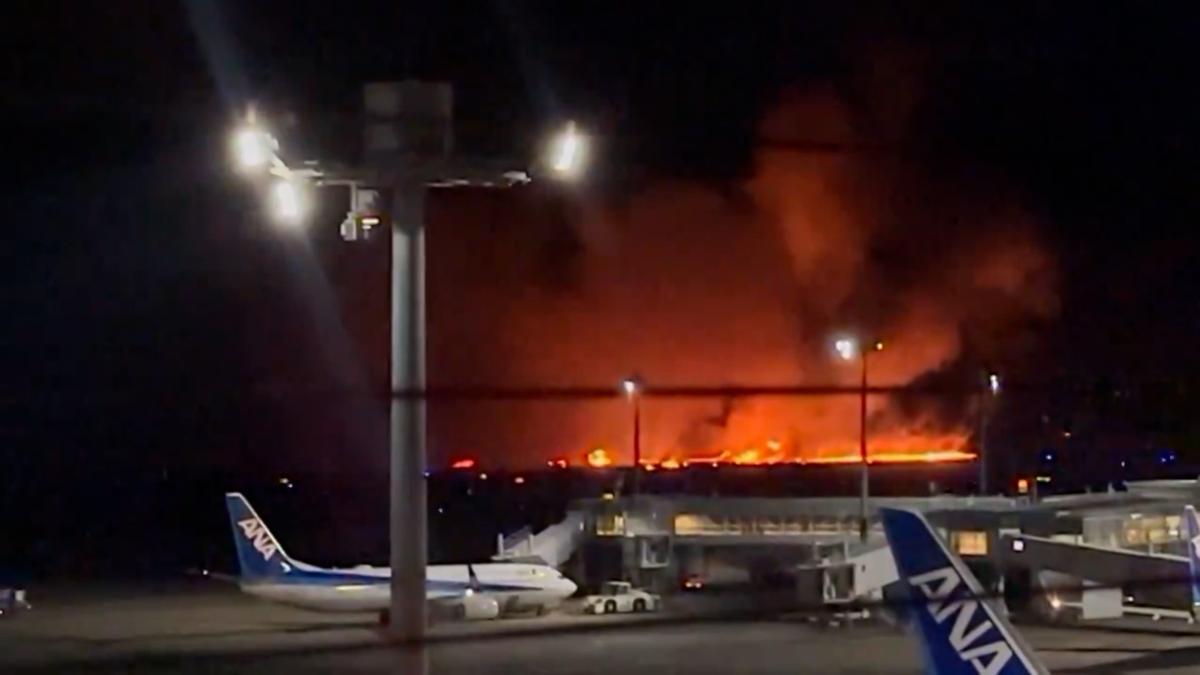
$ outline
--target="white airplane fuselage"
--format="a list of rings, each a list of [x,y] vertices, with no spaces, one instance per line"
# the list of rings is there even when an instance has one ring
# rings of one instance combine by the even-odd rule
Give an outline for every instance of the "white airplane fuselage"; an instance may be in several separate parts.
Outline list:
[[[554,609],[576,591],[576,585],[553,568],[542,565],[514,563],[483,563],[470,565],[477,578],[472,582],[467,564],[435,565],[427,567],[426,596],[427,601],[449,601],[474,593],[494,599],[503,612]],[[297,563],[294,572],[281,579],[242,581],[239,585],[244,592],[266,600],[319,611],[343,612],[383,611],[391,605],[390,568],[359,567],[344,569],[323,569]]]
[[[226,493],[226,503],[240,570],[239,585],[244,592],[263,599],[319,611],[348,612],[387,610],[391,603],[391,569],[363,565],[351,568],[321,568],[291,558],[241,493]],[[552,567],[541,564],[517,563],[481,563],[477,564],[432,565],[426,568],[425,601],[451,609],[454,616],[470,619],[491,619],[503,613],[533,609],[542,611],[554,608],[576,591],[576,585]]]

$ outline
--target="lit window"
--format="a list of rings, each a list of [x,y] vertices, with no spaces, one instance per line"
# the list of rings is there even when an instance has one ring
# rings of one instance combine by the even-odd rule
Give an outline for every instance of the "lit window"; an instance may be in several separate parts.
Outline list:
[[[674,516],[674,533],[679,536],[711,536],[734,535],[742,534],[743,528],[742,522],[735,518],[714,517],[700,514],[681,513]]]
[[[622,513],[599,514],[596,519],[596,535],[601,536],[622,536],[625,532],[625,519]]]
[[[988,554],[988,546],[987,533],[983,531],[955,531],[951,533],[951,543],[952,547],[957,554],[964,556],[983,556]]]
[[[1129,527],[1125,529],[1125,545],[1144,545],[1146,542],[1145,530],[1137,527]]]

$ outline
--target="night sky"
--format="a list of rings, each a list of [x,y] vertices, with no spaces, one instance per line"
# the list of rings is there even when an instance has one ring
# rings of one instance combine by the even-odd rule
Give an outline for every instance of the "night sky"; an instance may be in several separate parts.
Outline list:
[[[601,385],[620,377],[621,357],[562,354],[561,344],[593,345],[591,331],[634,303],[613,299],[608,316],[580,321],[517,313],[532,292],[559,297],[565,314],[612,272],[589,266],[590,252],[609,235],[636,278],[644,278],[694,221],[699,241],[728,226],[732,254],[761,263],[762,275],[715,277],[704,287],[712,303],[680,301],[680,325],[708,310],[717,323],[744,298],[768,298],[781,285],[803,292],[807,277],[784,274],[783,249],[743,235],[777,187],[764,187],[765,140],[851,141],[873,149],[851,157],[852,194],[891,205],[853,222],[874,223],[853,274],[902,289],[956,289],[971,272],[930,274],[1013,247],[1035,251],[1040,282],[1007,290],[1004,326],[965,332],[953,363],[920,375],[951,380],[991,365],[1028,386],[997,423],[1013,452],[1029,454],[1073,431],[1067,450],[1102,466],[1128,453],[1168,446],[1194,464],[1200,305],[1195,264],[1200,106],[1194,78],[1196,17],[1162,7],[1049,3],[936,3],[902,11],[887,4],[780,3],[710,9],[664,3],[387,3],[82,2],[29,4],[4,23],[3,94],[8,157],[3,190],[9,218],[4,260],[0,446],[3,522],[28,529],[26,514],[96,504],[140,481],[161,479],[218,491],[214,476],[256,481],[298,471],[342,487],[384,470],[387,285],[386,243],[347,248],[335,233],[344,207],[331,192],[306,234],[282,233],[263,219],[257,196],[229,172],[225,147],[230,124],[250,100],[274,116],[285,147],[332,156],[346,151],[335,142],[353,123],[362,81],[415,77],[455,82],[460,147],[527,152],[544,131],[571,117],[599,135],[598,168],[581,186],[536,185],[507,195],[445,192],[431,199],[431,299],[431,380],[554,379],[554,384]],[[563,411],[485,412],[434,411],[433,462],[470,450],[495,464],[533,463],[554,452],[490,422],[574,419]],[[674,365],[633,363],[649,377],[706,385],[739,380],[724,370]],[[863,312],[827,311],[820,320],[899,326],[904,303]],[[679,269],[647,284],[690,278],[691,266],[721,267],[706,248],[682,251]],[[500,333],[515,327],[558,329],[552,348]],[[698,352],[711,364],[736,334],[717,331]],[[460,247],[492,259],[476,277]],[[816,330],[800,329],[797,350],[810,353]],[[860,282],[845,292],[849,305],[869,296]],[[797,373],[825,380],[841,376],[802,368]],[[1019,228],[988,224],[1008,213]]]

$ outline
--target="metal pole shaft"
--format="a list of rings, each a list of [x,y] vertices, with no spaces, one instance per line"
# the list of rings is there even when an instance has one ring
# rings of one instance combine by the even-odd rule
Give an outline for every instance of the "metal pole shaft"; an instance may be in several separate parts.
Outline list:
[[[860,538],[864,543],[867,539],[869,518],[868,509],[869,481],[869,470],[867,440],[867,408],[868,374],[867,366],[868,360],[868,353],[865,348],[861,353],[860,422],[860,476],[861,482],[860,505]]]
[[[640,488],[641,460],[640,427],[640,396],[636,393],[632,396],[633,416],[633,475],[632,494],[637,495]]]
[[[981,496],[986,496],[988,492],[987,442],[988,428],[991,400],[987,392],[983,392],[982,397],[980,425],[978,443],[979,449],[979,491]]]
[[[393,210],[391,276],[391,384],[393,392],[390,403],[390,560],[391,570],[390,629],[393,638],[405,642],[418,642],[424,640],[426,628],[425,577],[427,554],[425,460],[425,408],[423,400],[412,398],[403,401],[394,395],[397,390],[423,387],[425,382],[424,231],[424,187],[418,184],[397,186]]]

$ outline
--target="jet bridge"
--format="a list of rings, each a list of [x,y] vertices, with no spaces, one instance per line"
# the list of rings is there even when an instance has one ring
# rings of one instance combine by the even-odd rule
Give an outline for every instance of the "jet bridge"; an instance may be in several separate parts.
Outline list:
[[[1182,556],[1146,553],[1132,550],[1061,541],[1055,539],[1019,534],[1004,533],[1001,538],[1001,545],[998,555],[1000,564],[1006,569],[1025,569],[1035,573],[1047,570],[1067,575],[1083,582],[1122,589],[1123,594],[1139,605],[1168,608],[1191,609],[1188,560]]]
[[[493,556],[493,560],[502,561],[529,560],[536,559],[554,567],[560,567],[569,559],[581,542],[584,529],[584,519],[581,513],[572,511],[561,521],[548,527],[540,532],[534,533],[528,528],[523,528],[517,532],[509,535],[497,535],[497,553]]]

